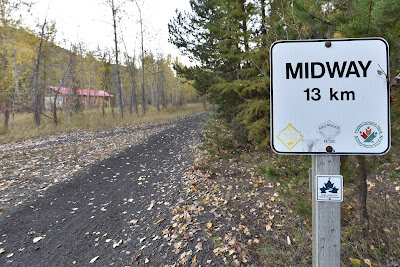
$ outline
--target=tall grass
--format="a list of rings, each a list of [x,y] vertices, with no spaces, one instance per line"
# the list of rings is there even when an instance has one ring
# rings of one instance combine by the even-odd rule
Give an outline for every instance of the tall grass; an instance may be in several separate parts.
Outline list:
[[[34,125],[32,113],[15,114],[14,126],[14,130],[11,129],[11,117],[7,129],[4,125],[4,114],[0,114],[0,143],[16,142],[40,136],[70,131],[84,130],[91,131],[98,131],[111,130],[118,127],[131,126],[171,120],[187,116],[204,111],[202,104],[188,104],[178,107],[169,107],[158,112],[153,108],[149,106],[145,116],[140,115],[138,116],[134,113],[130,114],[128,109],[126,109],[124,119],[120,119],[119,111],[116,107],[112,113],[111,108],[106,108],[104,118],[101,109],[93,109],[67,113],[61,110],[58,111],[58,123],[56,126],[51,118],[52,114],[49,112],[44,113],[49,117],[41,116],[41,124],[38,128]]]

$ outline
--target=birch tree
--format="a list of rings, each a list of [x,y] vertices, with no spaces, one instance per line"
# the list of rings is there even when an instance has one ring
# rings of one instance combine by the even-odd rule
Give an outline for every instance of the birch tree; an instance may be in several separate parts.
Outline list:
[[[39,78],[40,64],[42,49],[43,41],[44,37],[45,29],[47,23],[46,18],[41,28],[40,39],[39,45],[37,49],[37,53],[36,57],[34,70],[33,74],[32,91],[32,108],[34,115],[34,122],[36,126],[40,126],[41,120],[40,122],[41,104],[41,94],[39,86]]]
[[[146,110],[146,104],[145,85],[145,64],[144,45],[144,33],[143,24],[142,9],[139,5],[137,1],[135,1],[139,14],[140,31],[141,49],[141,61],[142,73],[141,94],[142,112],[143,116],[145,116]]]
[[[121,119],[123,119],[124,115],[124,111],[123,96],[121,78],[120,72],[119,57],[118,43],[117,28],[117,16],[119,11],[120,5],[118,8],[115,4],[115,0],[108,0],[108,2],[111,8],[112,12],[113,27],[114,33],[114,40],[115,56],[116,68],[117,90],[117,102]]]

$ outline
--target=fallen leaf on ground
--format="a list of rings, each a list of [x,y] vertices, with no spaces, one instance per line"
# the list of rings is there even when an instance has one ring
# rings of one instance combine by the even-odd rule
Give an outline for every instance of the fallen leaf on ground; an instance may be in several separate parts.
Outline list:
[[[202,242],[200,242],[195,246],[196,252],[200,252],[198,251],[202,250]]]
[[[368,265],[368,266],[372,266],[371,261],[368,259],[364,259],[364,263]]]
[[[163,222],[164,220],[165,219],[160,219],[160,220],[155,223],[155,224],[159,224]]]
[[[100,256],[98,256],[94,257],[93,259],[91,259],[90,263],[94,263],[99,257]]]
[[[142,256],[142,254],[138,254],[135,258],[135,261],[139,260]]]
[[[122,243],[122,239],[117,242],[114,242],[113,247],[114,248],[119,247]]]
[[[361,263],[361,261],[359,259],[349,258],[352,264],[360,265]]]
[[[37,243],[38,242],[42,239],[44,238],[42,237],[37,237],[33,239],[33,243]]]

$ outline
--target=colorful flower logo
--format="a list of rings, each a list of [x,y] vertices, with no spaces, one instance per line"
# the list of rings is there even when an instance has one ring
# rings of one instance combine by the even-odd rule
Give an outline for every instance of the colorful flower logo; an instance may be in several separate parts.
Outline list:
[[[373,122],[365,122],[361,124],[356,128],[355,132],[355,136],[354,136],[357,143],[361,146],[367,148],[372,148],[377,146],[382,142],[383,134],[383,133],[379,125]]]

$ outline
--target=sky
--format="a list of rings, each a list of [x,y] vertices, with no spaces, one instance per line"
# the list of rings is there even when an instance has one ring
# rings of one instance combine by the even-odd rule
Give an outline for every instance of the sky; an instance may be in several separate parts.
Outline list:
[[[103,49],[107,48],[111,49],[114,47],[113,40],[112,14],[110,6],[106,4],[106,0],[36,0],[32,13],[27,23],[33,25],[38,24],[42,24],[46,16],[48,21],[55,21],[57,30],[56,41],[63,47],[78,43],[83,42],[88,50],[96,50],[97,46]],[[137,0],[142,10],[143,24],[145,31],[145,37],[144,42],[145,50],[155,53],[170,54],[174,57],[178,56],[181,62],[185,64],[190,64],[189,59],[181,55],[176,47],[168,43],[168,22],[174,17],[176,8],[181,11],[190,10],[189,0]],[[115,3],[125,2],[120,9],[121,21],[118,33],[120,40],[124,40],[129,54],[138,56],[140,52],[140,30],[138,7],[132,1],[124,0],[115,0]],[[125,52],[124,44],[120,41],[120,47],[121,51]]]

